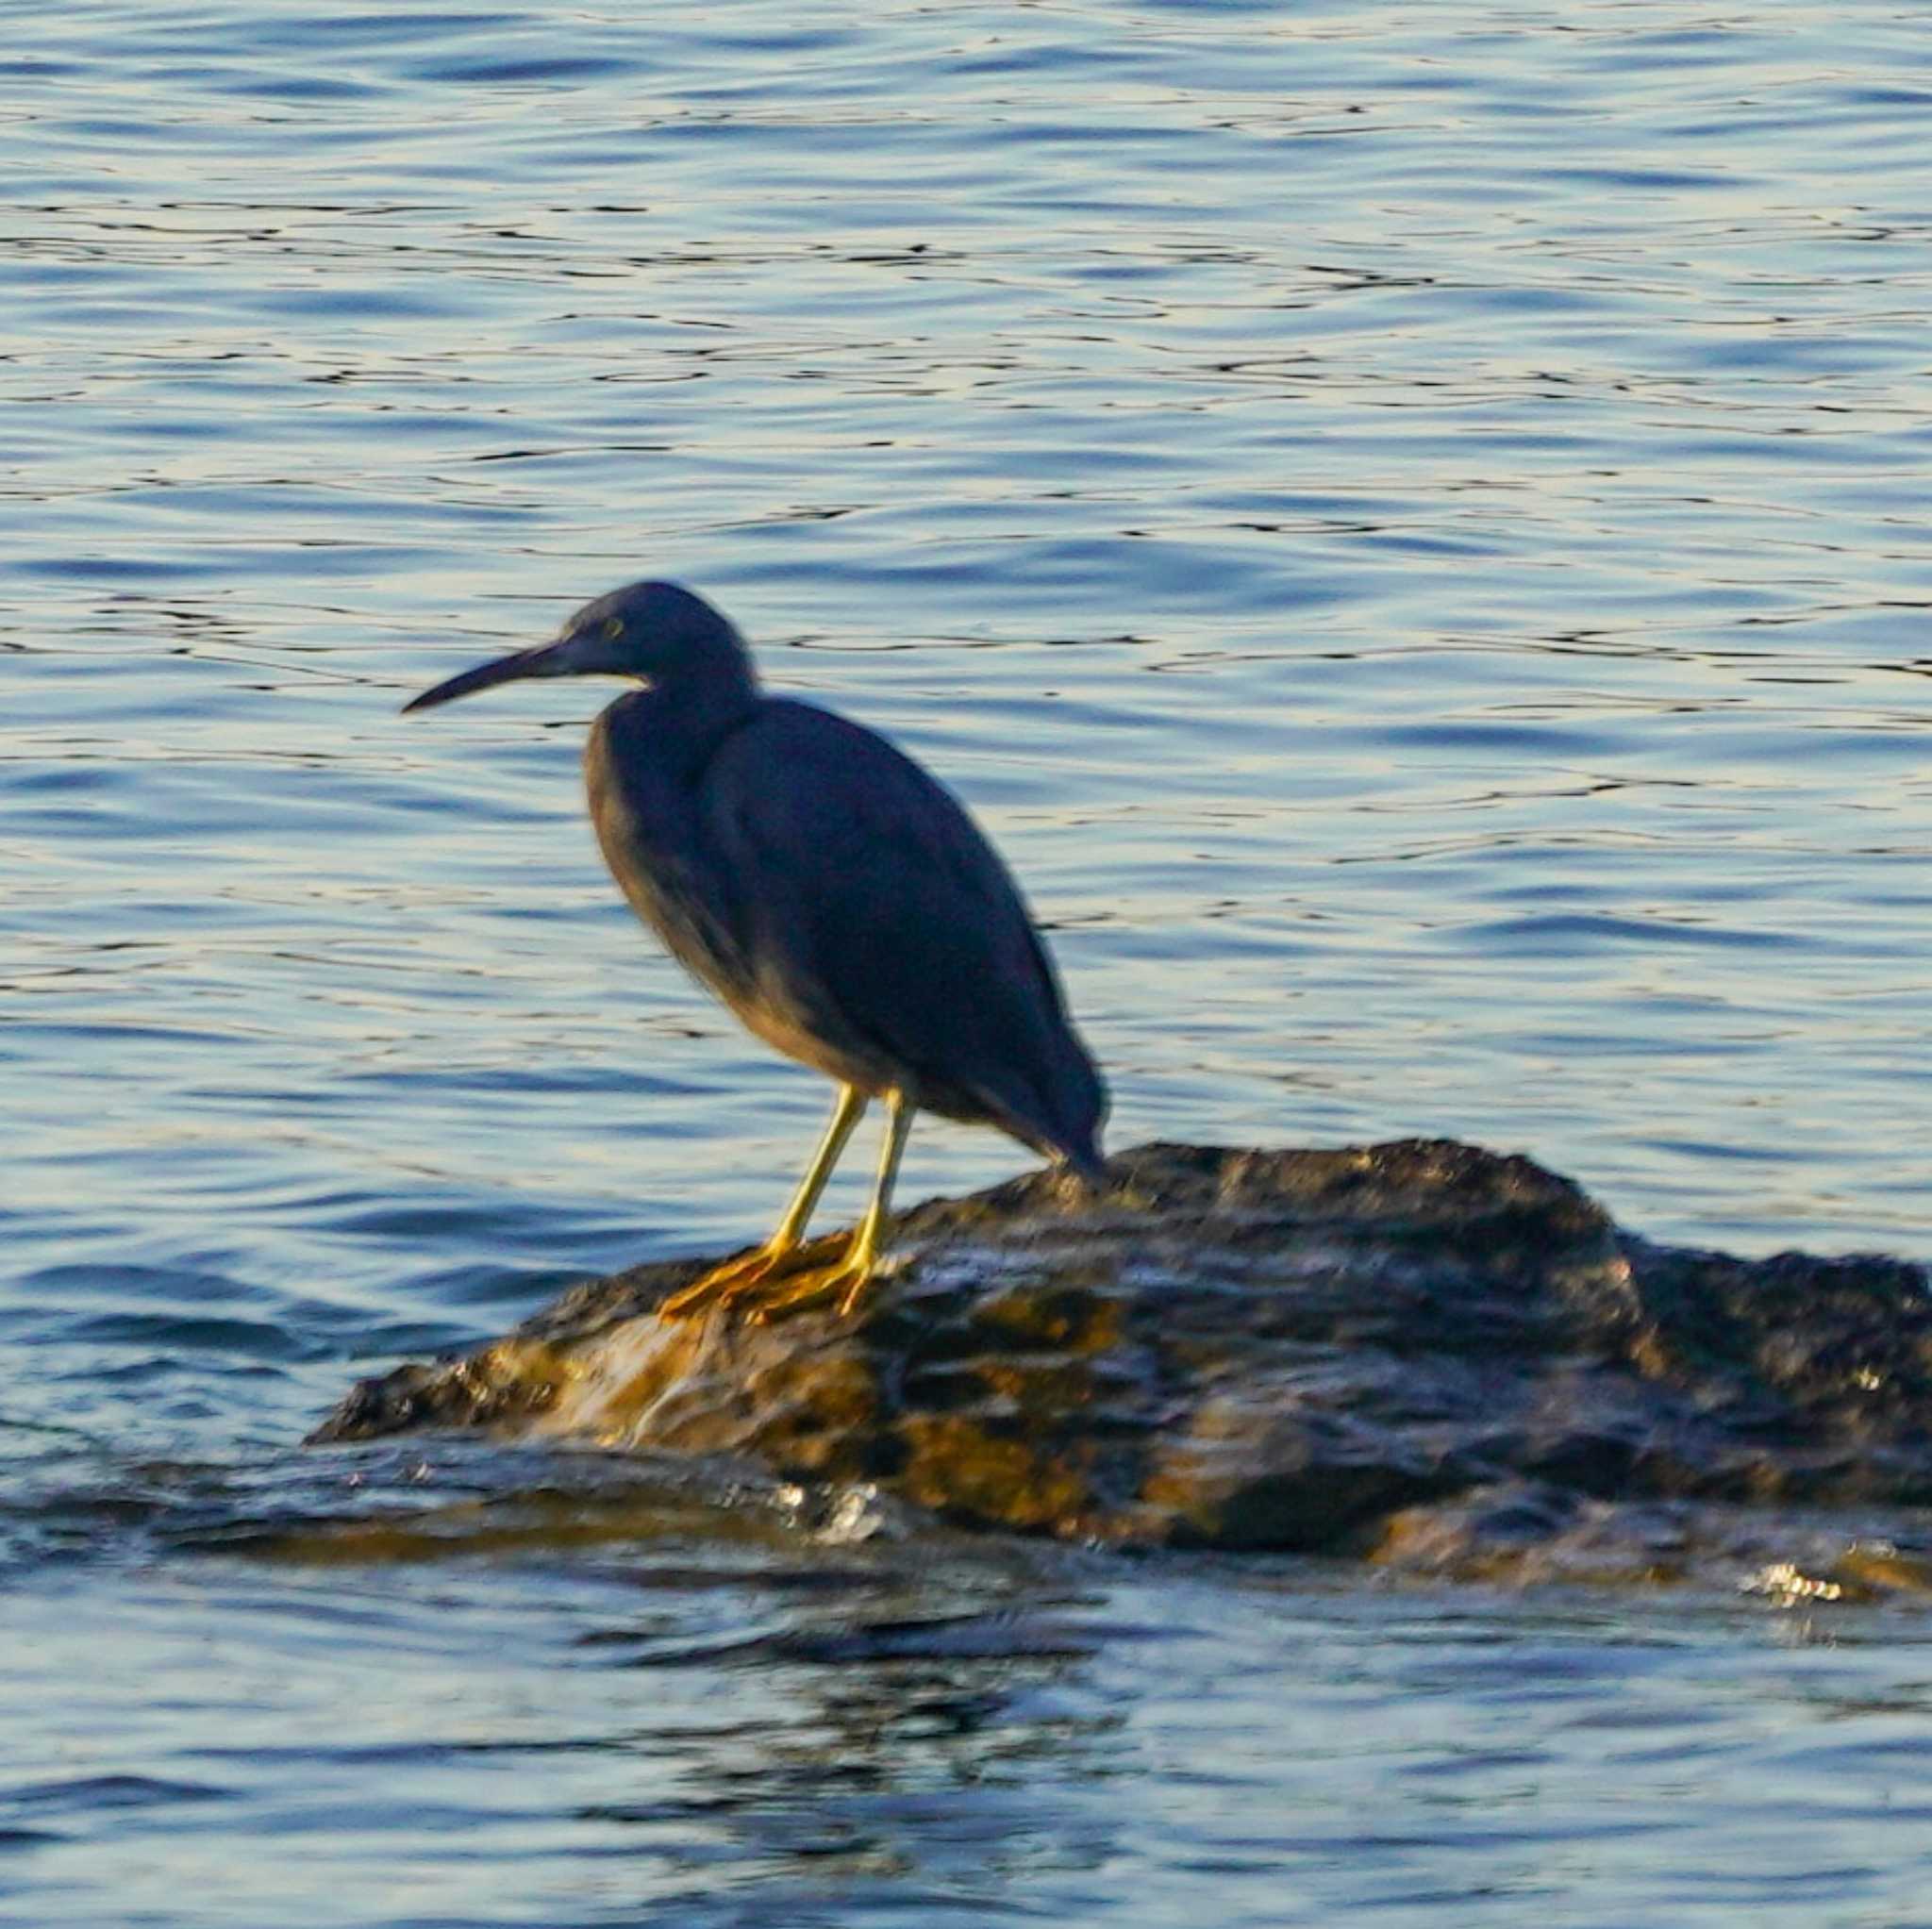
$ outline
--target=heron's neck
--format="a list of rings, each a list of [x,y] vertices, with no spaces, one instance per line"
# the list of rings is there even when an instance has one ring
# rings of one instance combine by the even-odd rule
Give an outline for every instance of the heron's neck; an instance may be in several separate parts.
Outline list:
[[[658,761],[689,765],[693,772],[707,763],[720,741],[754,715],[763,700],[748,662],[741,677],[710,673],[700,679],[667,679],[619,698],[607,714],[623,710],[627,720],[642,728]]]

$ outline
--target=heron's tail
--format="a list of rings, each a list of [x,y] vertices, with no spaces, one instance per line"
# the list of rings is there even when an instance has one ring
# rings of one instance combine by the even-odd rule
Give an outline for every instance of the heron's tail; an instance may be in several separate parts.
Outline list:
[[[972,1090],[976,1108],[963,1115],[991,1121],[1041,1155],[1077,1172],[1091,1186],[1103,1185],[1108,1174],[1099,1137],[1108,1110],[1108,1093],[1098,1070],[1070,1028],[1061,1029],[1056,1063],[1050,1078],[977,1083]]]
[[[1108,1111],[1108,1096],[1105,1083],[1082,1047],[1069,1036],[1070,1056],[1075,1061],[1061,1088],[1061,1115],[1041,1150],[1078,1172],[1090,1187],[1098,1188],[1106,1183],[1107,1171],[1100,1135]]]
[[[1099,1189],[1107,1184],[1108,1172],[1104,1156],[1096,1139],[1091,1138],[1080,1147],[1060,1147],[1058,1153],[1059,1161],[1076,1172],[1091,1189]]]

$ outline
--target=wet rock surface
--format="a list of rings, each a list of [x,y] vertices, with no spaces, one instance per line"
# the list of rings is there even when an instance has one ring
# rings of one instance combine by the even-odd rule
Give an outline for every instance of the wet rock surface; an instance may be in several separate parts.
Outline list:
[[[805,1483],[868,1483],[951,1521],[1116,1544],[1351,1552],[1394,1569],[1506,1578],[1676,1579],[1726,1555],[1766,1571],[1783,1568],[1766,1522],[1804,1518],[1809,1572],[1851,1564],[1861,1585],[1920,1570],[1890,1536],[1932,1497],[1932,1303],[1924,1268],[1886,1257],[1746,1259],[1660,1246],[1625,1234],[1577,1187],[1532,1163],[1447,1140],[1328,1151],[1245,1151],[1156,1143],[1115,1157],[1102,1195],[1043,1172],[906,1213],[895,1236],[895,1271],[852,1322],[809,1308],[766,1327],[725,1317],[661,1322],[656,1305],[714,1263],[708,1258],[646,1266],[577,1287],[503,1339],[466,1357],[405,1367],[358,1387],[312,1437],[328,1444],[442,1427],[737,1458]]]

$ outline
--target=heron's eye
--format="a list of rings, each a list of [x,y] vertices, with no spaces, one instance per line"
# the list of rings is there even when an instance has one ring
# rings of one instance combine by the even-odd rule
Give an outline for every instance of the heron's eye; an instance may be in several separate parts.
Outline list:
[[[622,620],[615,617],[607,618],[604,626],[604,631],[607,638],[612,640],[620,639],[624,633],[624,624]]]

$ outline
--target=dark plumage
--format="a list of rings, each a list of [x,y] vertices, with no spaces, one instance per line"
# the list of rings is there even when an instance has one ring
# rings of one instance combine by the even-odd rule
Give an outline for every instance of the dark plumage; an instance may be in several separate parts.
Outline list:
[[[836,1289],[849,1310],[873,1274],[898,1156],[916,1109],[996,1127],[1097,1179],[1106,1089],[1068,1019],[1053,968],[1008,872],[960,805],[926,773],[875,733],[808,704],[761,694],[746,646],[731,624],[701,599],[673,584],[644,581],[584,606],[554,642],[466,672],[412,701],[413,711],[519,677],[601,673],[641,679],[648,688],[620,697],[594,721],[584,754],[591,815],[608,865],[633,907],[677,959],[761,1039],[838,1081],[842,1090],[828,1134],[777,1232],[757,1255],[714,1272],[667,1305],[667,1312],[755,1298],[762,1310]],[[884,1098],[892,1115],[872,1205],[842,1263],[774,1291],[845,1139],[870,1098]]]

